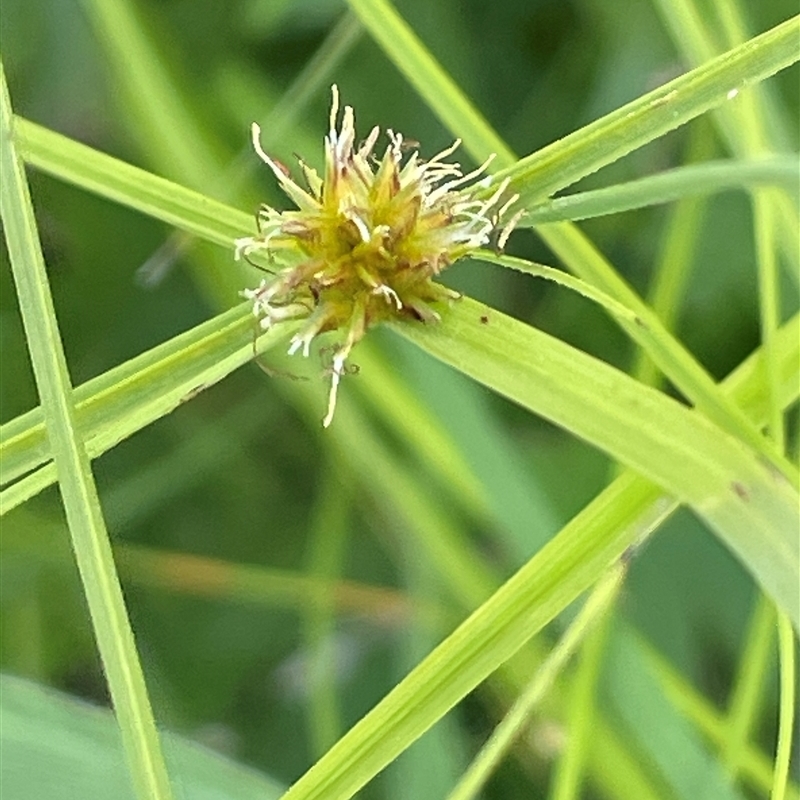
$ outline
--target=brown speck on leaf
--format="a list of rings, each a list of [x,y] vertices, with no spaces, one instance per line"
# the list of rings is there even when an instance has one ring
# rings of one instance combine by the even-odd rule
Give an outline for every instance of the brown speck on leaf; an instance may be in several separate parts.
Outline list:
[[[482,315],[480,318],[480,323],[485,325],[489,323],[489,319],[488,315]]]
[[[287,177],[290,177],[291,174],[289,168],[283,163],[277,159],[272,159],[282,173]]]
[[[743,500],[747,501],[749,498],[749,493],[747,489],[743,484],[738,481],[734,481],[730,484],[735,494]]]
[[[181,398],[180,403],[182,404],[187,402],[193,399],[210,386],[210,384],[203,383],[191,389]]]

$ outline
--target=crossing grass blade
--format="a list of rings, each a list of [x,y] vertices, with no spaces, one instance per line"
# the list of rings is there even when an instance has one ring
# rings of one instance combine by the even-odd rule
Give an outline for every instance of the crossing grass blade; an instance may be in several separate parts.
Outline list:
[[[562,342],[465,298],[448,312],[443,325],[432,327],[397,326],[398,331],[428,352],[516,402],[598,446],[630,468],[654,481],[678,500],[691,506],[742,560],[783,610],[790,614],[795,626],[800,626],[796,597],[800,559],[796,534],[800,504],[797,492],[779,473],[766,467],[757,455],[698,414]],[[481,322],[489,315],[490,323]]]
[[[291,323],[274,328],[255,339],[255,327],[249,303],[234,308],[80,386],[75,390],[76,424],[84,439],[90,459],[96,457],[152,422],[169,413],[182,403],[221,380],[231,372],[289,336],[296,326]],[[2,457],[2,483],[6,484],[21,476],[25,477],[4,489],[0,497],[3,514],[55,481],[55,468],[48,462],[50,455],[41,409],[35,409],[0,427],[0,453]]]
[[[11,105],[3,69],[0,63],[0,161],[3,177],[0,199],[5,236],[42,409],[73,546],[132,777],[140,800],[169,800],[172,795],[144,679],[114,564],[109,540],[86,449],[77,428],[71,385],[22,160],[14,151]]]
[[[776,185],[787,191],[797,205],[800,200],[800,167],[796,158],[789,156],[776,156],[759,160],[741,161],[710,161],[700,164],[683,166],[647,177],[601,189],[567,195],[543,202],[528,209],[524,219],[525,226],[534,226],[541,223],[568,220],[574,221],[623,212],[639,208],[668,203],[683,198],[708,195],[734,189],[750,189],[757,186]]]

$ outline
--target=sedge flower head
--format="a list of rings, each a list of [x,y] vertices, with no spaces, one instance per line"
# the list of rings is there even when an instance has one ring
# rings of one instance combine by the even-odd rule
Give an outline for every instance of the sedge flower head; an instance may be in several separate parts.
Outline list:
[[[290,264],[254,289],[244,290],[264,330],[285,319],[305,318],[305,323],[291,340],[289,353],[301,352],[308,356],[313,339],[324,332],[338,331],[343,339],[333,350],[328,410],[322,425],[329,426],[335,409],[337,389],[353,347],[371,326],[383,321],[405,319],[432,322],[440,318],[432,304],[457,298],[458,294],[431,280],[446,267],[486,243],[515,197],[507,198],[507,182],[500,183],[491,193],[486,190],[491,178],[473,182],[488,168],[491,158],[477,169],[464,175],[459,164],[445,161],[460,146],[460,140],[427,161],[398,133],[388,130],[388,143],[381,158],[374,153],[381,132],[376,125],[362,143],[357,144],[353,108],[345,106],[340,123],[338,90],[334,84],[329,132],[324,141],[324,175],[300,161],[305,188],[293,180],[285,167],[265,153],[260,142],[260,128],[252,124],[253,147],[273,173],[297,210],[280,211],[265,205],[258,210],[258,234],[236,241],[236,259],[261,251],[271,257],[280,250]],[[507,238],[510,227],[501,233],[500,242]]]

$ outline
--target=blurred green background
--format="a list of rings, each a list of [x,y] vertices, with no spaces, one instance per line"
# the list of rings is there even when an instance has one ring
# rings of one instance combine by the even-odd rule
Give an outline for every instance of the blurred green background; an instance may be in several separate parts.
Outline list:
[[[293,404],[281,383],[250,365],[93,462],[113,542],[147,548],[147,554],[174,551],[241,564],[306,572],[319,519],[341,497],[341,577],[397,589],[442,605],[451,616],[443,628],[371,612],[337,617],[330,662],[344,729],[361,716],[462,616],[388,501],[364,486],[319,430],[322,406],[311,415]],[[347,12],[340,0],[136,0],[137,25],[161,56],[209,157],[193,177],[150,147],[95,20],[96,1],[3,0],[0,41],[15,112],[99,149],[249,210],[259,202],[281,203],[270,175],[249,152],[249,123],[268,116]],[[246,602],[223,586],[214,597],[198,597],[203,576],[194,562],[170,562],[161,586],[152,586],[155,570],[120,551],[124,589],[158,720],[289,783],[315,758],[305,635],[299,610],[268,602]],[[515,151],[526,155],[685,70],[651,3],[641,0],[436,0],[401,0],[397,9]],[[210,317],[236,298],[214,275],[234,270],[232,254],[206,247],[189,250],[162,276],[145,267],[173,233],[154,221],[31,171],[32,192],[73,382],[79,384]],[[384,330],[369,336],[462,450],[489,495],[490,514],[477,524],[430,485],[429,498],[469,536],[500,575],[509,575],[611,479],[612,466],[603,455],[445,369]],[[716,704],[728,697],[755,591],[744,571],[690,513],[679,513],[635,560],[620,613]],[[53,487],[2,519],[0,636],[2,669],[104,702],[105,690],[57,492]],[[715,377],[722,377],[758,345],[758,316],[750,210],[745,195],[726,193],[709,202],[678,324],[680,337]],[[344,102],[353,105],[362,136],[375,124],[401,131],[431,156],[453,139],[366,34],[357,37],[270,148],[288,165],[296,153],[319,165],[332,81],[338,83]],[[633,362],[633,346],[602,312],[574,294],[485,264],[461,263],[442,276],[445,282],[627,370]],[[588,222],[582,228],[641,293],[651,284],[669,209],[654,208]],[[0,275],[1,423],[38,403],[5,250]],[[692,137],[714,138],[702,118],[583,182],[587,188],[649,174],[683,162]],[[457,769],[492,728],[493,712],[476,695],[450,714],[451,735],[436,739],[441,770]],[[404,783],[401,763],[364,791],[363,797],[440,797],[453,778],[422,786]],[[794,0],[746,3],[752,32],[760,32],[797,12]],[[512,760],[491,784],[487,797],[528,797],[532,784]],[[796,66],[770,81],[795,124],[791,144],[797,149],[798,71]],[[510,252],[556,264],[534,234],[526,230],[511,237]],[[410,475],[423,475],[398,437],[378,423],[383,446]],[[226,165],[242,152],[252,168],[246,188],[232,194]],[[775,687],[770,685],[759,735],[766,748],[774,741]],[[361,376],[344,382],[342,390],[362,407]]]

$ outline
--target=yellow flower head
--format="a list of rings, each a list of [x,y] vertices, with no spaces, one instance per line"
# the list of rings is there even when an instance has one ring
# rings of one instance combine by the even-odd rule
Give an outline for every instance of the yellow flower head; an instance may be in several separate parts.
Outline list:
[[[270,168],[297,209],[281,212],[265,205],[258,210],[259,234],[236,241],[236,259],[256,251],[288,250],[296,263],[242,294],[253,302],[254,311],[263,329],[288,318],[307,317],[307,321],[291,341],[289,354],[302,351],[307,357],[312,339],[326,331],[342,331],[345,340],[334,349],[329,407],[323,425],[327,427],[332,420],[338,385],[349,353],[371,325],[390,319],[439,320],[430,303],[457,298],[457,294],[431,279],[446,267],[489,241],[489,236],[516,196],[497,208],[508,186],[504,181],[484,200],[476,199],[476,184],[466,185],[484,171],[492,159],[465,176],[457,163],[443,161],[459,147],[460,141],[425,162],[415,150],[409,154],[402,135],[387,130],[389,142],[380,160],[373,153],[381,130],[376,126],[362,144],[356,146],[353,109],[346,105],[338,131],[339,92],[334,84],[329,134],[325,138],[325,166],[323,178],[301,160],[300,165],[307,189],[294,182],[285,168],[267,155],[260,145],[260,127],[252,124],[253,144],[258,155]],[[480,188],[485,190],[492,179],[484,177]]]

